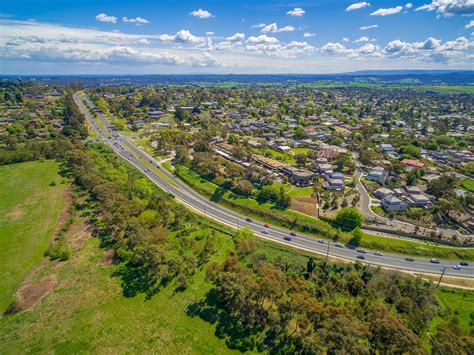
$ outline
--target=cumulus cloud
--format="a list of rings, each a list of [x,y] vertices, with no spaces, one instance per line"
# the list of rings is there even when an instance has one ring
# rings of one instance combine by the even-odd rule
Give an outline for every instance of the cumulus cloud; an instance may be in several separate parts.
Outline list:
[[[381,8],[375,11],[370,14],[372,16],[386,16],[396,14],[402,11],[403,7],[401,6],[395,6],[397,7],[387,8]]]
[[[355,43],[368,42],[369,40],[369,38],[365,36],[364,36],[362,37],[361,37],[358,39],[353,42]]]
[[[193,35],[189,30],[184,30],[184,29],[179,31],[174,35],[164,34],[159,36],[158,39],[163,42],[167,43],[188,44],[198,44],[204,42],[204,38]]]
[[[253,44],[274,44],[279,43],[279,40],[278,39],[274,37],[268,36],[264,34],[265,35],[253,36],[249,37],[247,41],[248,43]]]
[[[306,12],[301,8],[294,8],[294,9],[287,12],[286,14],[289,15],[299,17],[303,16]]]
[[[359,3],[354,3],[350,5],[346,8],[346,11],[352,11],[356,10],[370,6],[370,3],[366,2],[357,2]]]
[[[465,25],[465,29],[467,29],[474,28],[474,20],[472,20],[467,24]]]
[[[304,32],[303,37],[312,37],[316,36],[316,34],[311,32]]]
[[[410,2],[406,4],[405,5],[406,10],[407,9],[411,9],[413,6],[414,5]]]
[[[104,13],[101,13],[96,16],[96,20],[102,22],[112,23],[116,23],[117,21],[117,17],[108,15]]]
[[[130,18],[126,17],[122,17],[122,21],[126,23],[144,24],[148,24],[150,22],[146,19],[141,17]]]
[[[349,38],[345,37],[341,40],[344,42],[349,42],[350,41]]]
[[[231,36],[226,38],[226,41],[231,42],[240,42],[244,40],[245,36],[245,34],[243,33],[235,33],[235,34]]]
[[[279,26],[275,23],[271,23],[273,24],[265,25],[265,26],[261,28],[261,32],[264,33],[268,33],[287,32],[291,32],[295,30],[295,29],[293,26],[289,25],[282,27],[277,27]]]
[[[360,27],[361,30],[365,30],[374,29],[380,27],[376,24],[372,25],[364,26]]]
[[[432,0],[432,2],[428,4],[423,5],[415,9],[415,11],[425,10],[428,11],[432,11],[436,10],[437,13],[446,17],[457,15],[461,15],[466,16],[474,15],[474,0]]]
[[[200,9],[196,10],[195,10],[190,13],[191,16],[197,17],[201,19],[207,19],[214,16],[209,12],[209,11],[198,8]]]
[[[343,45],[337,42],[336,43],[330,42],[328,42],[328,43],[321,47],[320,50],[322,52],[330,54],[345,54],[349,52],[349,49],[348,49]]]
[[[265,23],[257,23],[259,24],[252,25],[251,28],[255,28],[259,29],[264,27],[266,26]]]

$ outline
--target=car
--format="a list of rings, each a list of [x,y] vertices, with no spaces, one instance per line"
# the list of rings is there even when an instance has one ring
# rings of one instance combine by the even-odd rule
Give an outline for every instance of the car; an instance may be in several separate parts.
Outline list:
[[[320,238],[317,242],[321,244],[325,244],[325,241],[321,239]]]
[[[357,258],[363,260],[365,260],[365,256],[363,255],[357,255]]]
[[[378,256],[382,256],[385,254],[381,253],[383,252],[378,251],[374,252],[374,255]]]
[[[364,249],[359,248],[358,250],[357,248],[357,252],[361,253],[365,253],[364,254],[368,252]]]
[[[341,248],[345,247],[340,243],[336,243],[335,246]]]
[[[270,234],[269,233],[268,229],[264,229],[260,232],[266,235]]]
[[[296,234],[297,233],[293,232],[288,233],[292,236],[296,236]]]
[[[247,222],[251,223],[252,221],[252,219],[248,217],[244,220]]]
[[[463,261],[462,263],[461,261],[459,265],[462,266],[468,266],[469,264],[468,263]]]
[[[412,262],[415,260],[411,257],[406,257],[405,260],[408,261]]]
[[[438,264],[441,262],[437,259],[432,258],[430,261],[431,263]]]
[[[269,228],[269,224],[264,224],[265,229],[266,228]]]
[[[461,270],[461,266],[460,265],[456,265],[452,267],[454,268],[452,269],[457,270]]]
[[[285,236],[283,239],[286,241],[292,241],[292,238],[291,237]]]

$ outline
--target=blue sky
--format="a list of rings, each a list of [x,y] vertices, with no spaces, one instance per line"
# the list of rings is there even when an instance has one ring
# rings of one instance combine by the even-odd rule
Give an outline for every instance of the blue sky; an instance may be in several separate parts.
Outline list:
[[[3,1],[0,5],[0,72],[4,74],[73,74],[194,73],[325,73],[372,69],[474,69],[474,0],[368,1],[323,0],[294,2],[274,1],[156,1],[136,0],[94,1],[25,0],[19,1]]]

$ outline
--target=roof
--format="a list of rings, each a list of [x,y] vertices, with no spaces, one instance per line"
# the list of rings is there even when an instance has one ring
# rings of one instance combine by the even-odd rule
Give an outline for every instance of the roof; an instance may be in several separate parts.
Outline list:
[[[388,204],[391,205],[397,205],[402,203],[402,201],[398,198],[394,196],[388,196],[390,197],[386,197],[383,201]]]
[[[403,164],[412,166],[416,167],[421,168],[425,166],[425,163],[422,162],[418,160],[410,159],[405,159],[401,160],[402,165]]]

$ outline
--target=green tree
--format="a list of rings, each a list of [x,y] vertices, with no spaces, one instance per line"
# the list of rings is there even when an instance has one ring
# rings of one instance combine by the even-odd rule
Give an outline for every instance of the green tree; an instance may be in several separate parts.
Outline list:
[[[361,226],[364,221],[364,218],[362,214],[356,209],[352,207],[342,208],[337,214],[336,217],[336,223],[351,229],[354,229]]]

